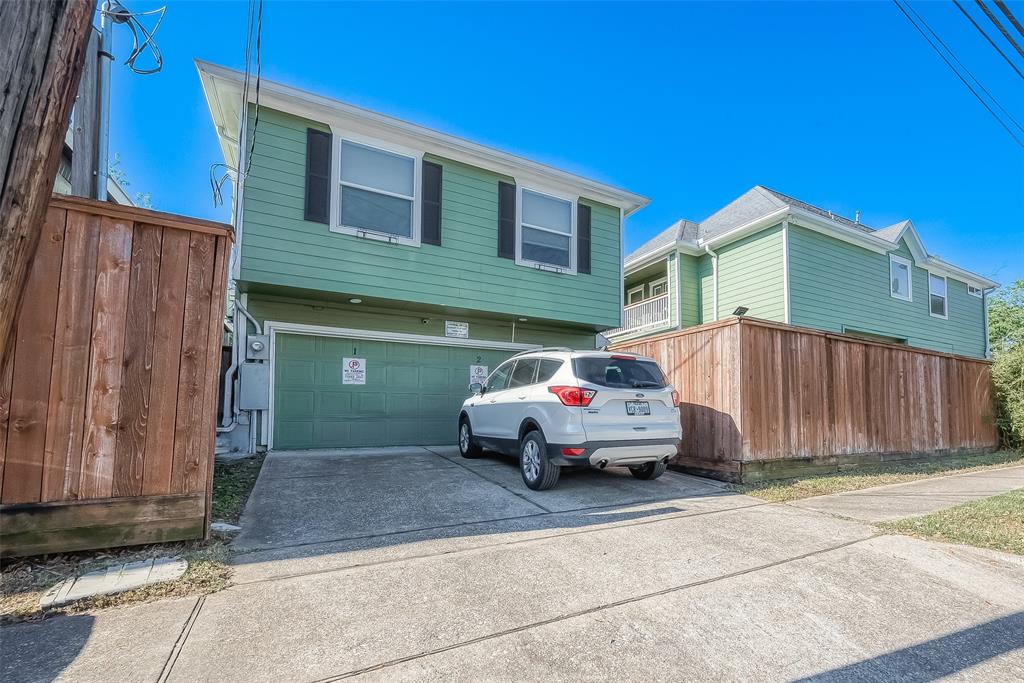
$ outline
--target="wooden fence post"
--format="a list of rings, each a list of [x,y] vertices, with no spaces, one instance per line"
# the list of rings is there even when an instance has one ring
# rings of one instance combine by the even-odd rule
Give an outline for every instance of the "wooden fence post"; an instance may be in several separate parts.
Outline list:
[[[59,162],[61,148],[84,63],[96,0],[41,0],[29,2],[0,2],[0,167],[6,169],[0,185],[0,363],[4,362],[9,349],[29,270],[41,233]]]

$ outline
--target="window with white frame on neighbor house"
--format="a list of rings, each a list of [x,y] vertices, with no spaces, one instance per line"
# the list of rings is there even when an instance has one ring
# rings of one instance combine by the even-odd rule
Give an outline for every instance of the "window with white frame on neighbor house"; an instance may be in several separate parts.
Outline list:
[[[340,176],[341,191],[340,204],[340,221],[342,226],[359,230],[365,230],[408,238],[413,238],[413,211],[415,196],[415,158],[353,142],[344,139],[341,143]]]
[[[892,297],[908,301],[912,301],[911,272],[911,264],[907,259],[894,255],[890,255],[890,293]]]
[[[520,255],[523,260],[564,268],[571,268],[573,228],[573,202],[523,188],[522,193],[520,245]]]
[[[631,288],[627,291],[626,304],[629,305],[640,303],[644,298],[644,284],[636,287]]]
[[[667,293],[667,279],[663,278],[650,284],[650,294],[651,298],[657,297]]]
[[[947,318],[947,282],[945,277],[939,276],[929,273],[929,298],[930,314],[936,317]]]

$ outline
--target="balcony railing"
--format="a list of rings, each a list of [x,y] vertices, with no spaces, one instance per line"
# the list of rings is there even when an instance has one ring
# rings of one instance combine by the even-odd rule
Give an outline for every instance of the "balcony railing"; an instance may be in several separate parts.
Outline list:
[[[670,320],[669,297],[667,293],[624,307],[623,312],[623,325],[619,328],[603,332],[604,336],[609,337],[651,329],[655,329],[662,326],[668,325]]]

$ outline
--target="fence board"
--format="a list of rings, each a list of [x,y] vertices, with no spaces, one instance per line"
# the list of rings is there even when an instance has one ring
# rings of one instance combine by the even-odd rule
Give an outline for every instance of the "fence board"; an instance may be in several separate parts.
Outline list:
[[[104,216],[101,221],[92,327],[93,331],[90,358],[90,376],[87,394],[84,443],[81,479],[81,495],[85,498],[101,498],[111,496],[113,488],[113,471],[118,423],[127,296],[130,277],[132,223]]]
[[[172,485],[175,491],[193,491],[203,477],[200,468],[203,439],[200,427],[203,421],[203,411],[215,407],[203,405],[207,357],[205,350],[207,341],[211,299],[209,282],[212,282],[215,263],[215,247],[213,238],[193,232],[190,239],[189,260],[184,311],[182,359],[179,372],[177,414],[175,427],[174,464],[172,471]]]
[[[3,487],[0,499],[4,503],[38,502],[41,498],[43,462],[54,339],[53,331],[60,277],[66,217],[66,211],[52,208],[47,212],[43,229],[28,279],[17,325]]]
[[[143,468],[149,415],[155,327],[159,290],[160,257],[163,228],[137,223],[133,233],[130,276],[125,324],[124,361],[118,417],[119,429],[117,435],[113,477],[113,493],[115,497],[141,495],[143,482]]]
[[[77,499],[79,495],[86,390],[88,378],[91,337],[91,315],[82,315],[82,311],[93,311],[100,217],[69,210],[54,333],[55,347],[51,376],[42,486],[42,501]]]

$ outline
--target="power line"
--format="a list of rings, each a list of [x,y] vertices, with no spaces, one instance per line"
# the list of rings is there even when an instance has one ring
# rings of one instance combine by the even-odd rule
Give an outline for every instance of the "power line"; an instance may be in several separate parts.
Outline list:
[[[906,7],[913,13],[916,18],[932,35],[945,50],[949,55],[974,82],[1003,113],[1023,134],[1024,128],[1016,120],[999,102],[988,90],[960,60],[953,51],[931,27],[925,20],[909,3],[905,1]]]
[[[989,19],[999,30],[1010,44],[1014,47],[1021,57],[1024,57],[1024,49],[1021,48],[1014,39],[1013,36],[1009,33],[998,19],[989,9],[982,0],[975,0],[976,3],[983,12]]]
[[[1024,35],[1024,27],[1016,18],[1003,0],[994,0],[996,5],[1003,13],[1010,22],[1023,37]]]
[[[1012,69],[1016,72],[1018,76],[1024,79],[1024,74],[1018,68],[985,31],[962,6],[957,0],[952,0],[953,3],[968,20],[989,43],[1003,58]]]
[[[892,0],[900,11],[922,36],[958,78],[969,90],[974,96],[997,121],[1021,148],[1024,148],[1024,144],[1006,124],[958,71],[929,37],[906,11],[898,0]]]
[[[263,0],[258,0],[258,13],[256,27],[256,40],[255,55],[256,59],[255,104],[255,116],[252,135],[246,157],[246,163],[245,174],[248,175],[252,161],[252,153],[254,149],[260,114],[261,67],[261,40],[262,26]]]

